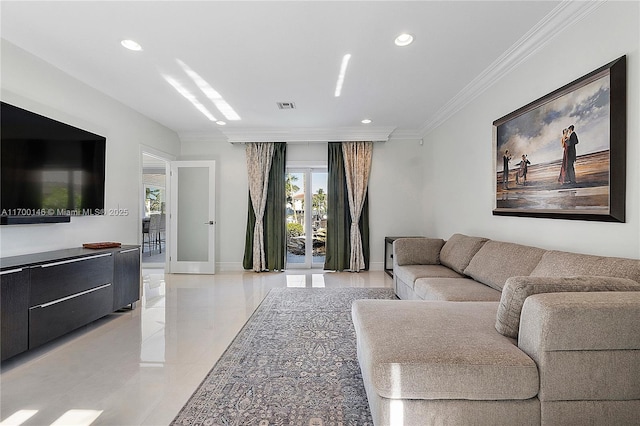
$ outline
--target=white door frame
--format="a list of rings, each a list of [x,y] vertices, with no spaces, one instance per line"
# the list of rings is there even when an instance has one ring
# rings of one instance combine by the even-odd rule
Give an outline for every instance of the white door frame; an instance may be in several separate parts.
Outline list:
[[[145,192],[143,180],[143,155],[151,156],[165,162],[165,195],[166,199],[165,210],[170,211],[171,200],[170,183],[169,177],[170,173],[170,164],[176,157],[172,155],[140,143],[139,158],[139,193],[138,200],[139,204],[138,209],[138,241],[142,248],[142,217],[144,214],[144,204]],[[145,263],[142,267],[158,268],[165,266],[165,272],[170,273],[170,266],[167,258],[166,263]],[[170,236],[170,225],[167,219],[165,231],[165,249],[167,253],[171,245]]]
[[[215,165],[215,161],[173,161],[170,166],[171,170],[170,176],[172,200],[169,221],[171,224],[171,239],[175,242],[171,247],[169,261],[172,273],[214,274],[215,270]],[[208,219],[203,219],[202,228],[208,232],[208,259],[205,261],[178,261],[178,221],[179,217],[178,200],[179,195],[178,190],[178,168],[184,168],[192,167],[196,168],[208,167],[209,171],[208,175],[209,179],[207,183],[209,192],[208,203]]]
[[[311,218],[313,210],[312,203],[312,174],[318,172],[326,172],[328,167],[326,162],[313,162],[293,161],[287,163],[285,170],[287,174],[292,173],[297,173],[304,174],[305,178],[305,194],[304,204],[305,224],[304,230],[306,238],[305,245],[305,262],[301,263],[286,263],[286,269],[302,269],[323,268],[324,264],[313,263],[313,230],[312,228],[313,222]]]

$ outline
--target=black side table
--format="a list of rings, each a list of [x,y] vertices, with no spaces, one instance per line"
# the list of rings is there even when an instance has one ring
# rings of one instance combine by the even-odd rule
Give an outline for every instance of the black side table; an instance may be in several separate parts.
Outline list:
[[[392,246],[394,241],[399,238],[423,238],[420,236],[396,236],[394,237],[385,237],[385,242],[384,257],[385,255],[384,264],[384,270],[389,276],[393,277],[393,253]]]

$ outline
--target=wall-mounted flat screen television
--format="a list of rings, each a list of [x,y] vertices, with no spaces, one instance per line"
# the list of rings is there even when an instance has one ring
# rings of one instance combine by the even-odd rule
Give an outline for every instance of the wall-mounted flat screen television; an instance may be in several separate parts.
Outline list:
[[[106,138],[78,128],[2,102],[0,113],[0,180],[0,219],[3,224],[21,223],[68,222],[71,216],[102,215],[104,211]]]

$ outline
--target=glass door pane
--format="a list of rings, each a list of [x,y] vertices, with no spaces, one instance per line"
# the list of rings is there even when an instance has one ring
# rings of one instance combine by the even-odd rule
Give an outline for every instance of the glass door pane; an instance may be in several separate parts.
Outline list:
[[[323,267],[325,260],[326,234],[327,214],[327,171],[314,171],[311,173],[312,191],[312,233],[313,237],[312,254],[312,266],[316,266]]]
[[[211,274],[215,272],[214,238],[215,222],[215,161],[176,161],[171,163],[171,241],[175,242],[171,246],[170,267],[172,273],[196,273]]]
[[[306,191],[305,193],[306,173],[295,171],[291,171],[286,174],[285,188],[287,203],[286,209],[287,245],[287,265],[297,267],[305,267],[307,263],[306,254],[307,249],[306,238],[305,201]]]
[[[327,174],[326,169],[313,169],[309,168],[299,169],[288,168],[286,178],[287,214],[286,220],[287,224],[287,268],[300,268],[323,267],[325,259],[327,199]]]
[[[209,187],[200,183],[209,181],[209,167],[177,167],[178,180],[177,207],[178,208],[177,225],[179,231],[177,237],[177,261],[205,262],[210,258],[208,233],[202,231],[208,229],[206,224],[209,220]]]

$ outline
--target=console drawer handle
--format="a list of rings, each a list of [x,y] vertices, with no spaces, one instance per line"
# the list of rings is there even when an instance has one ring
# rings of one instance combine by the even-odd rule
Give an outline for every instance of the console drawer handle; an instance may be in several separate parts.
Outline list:
[[[0,272],[0,275],[3,275],[13,273],[22,272],[23,270],[23,268],[19,268],[15,269],[3,271]]]
[[[118,252],[120,253],[123,254],[121,253],[126,253],[140,250],[137,248],[132,248],[134,249],[130,249]]]
[[[62,298],[49,302],[36,306],[35,306],[28,309],[44,308],[68,300],[99,290],[111,286],[111,282],[98,287],[78,293]]]
[[[111,253],[107,253],[105,254],[101,254],[92,256],[84,257],[73,259],[62,261],[44,264],[43,265],[39,265],[40,267],[45,268],[59,265],[77,262],[93,259],[98,258],[110,256],[113,254]]]

